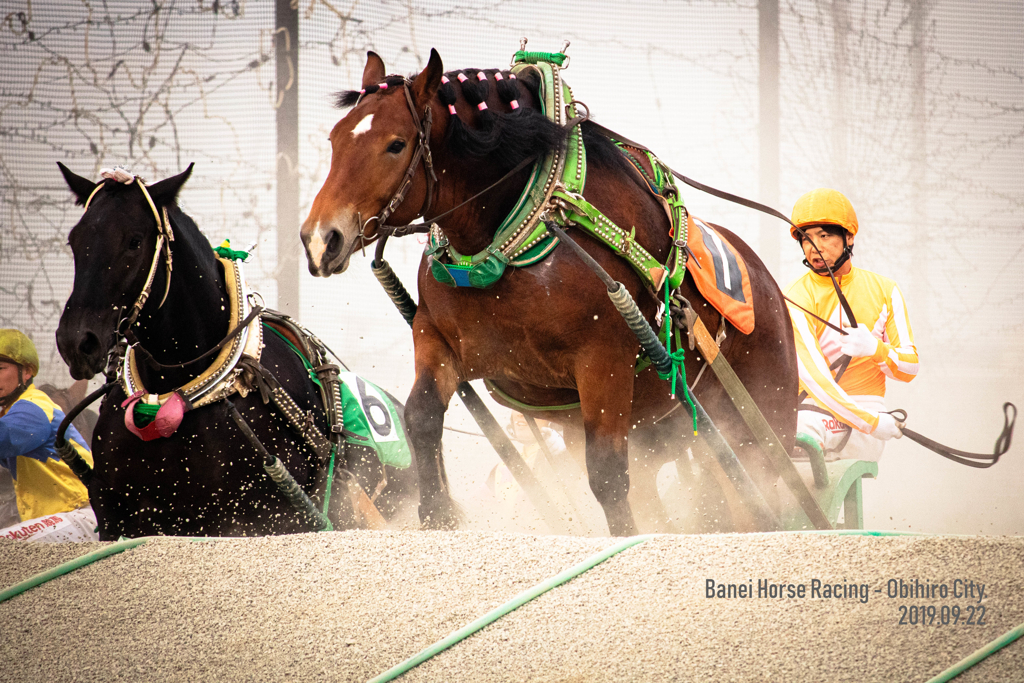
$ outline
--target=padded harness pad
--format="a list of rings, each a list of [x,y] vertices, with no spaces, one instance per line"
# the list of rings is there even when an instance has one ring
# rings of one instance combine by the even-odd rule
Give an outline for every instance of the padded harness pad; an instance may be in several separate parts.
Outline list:
[[[688,264],[687,271],[693,277],[698,289],[711,305],[743,334],[751,334],[755,325],[752,290],[746,265],[741,256],[718,231],[700,219],[689,215],[688,219],[687,244],[697,262]]]

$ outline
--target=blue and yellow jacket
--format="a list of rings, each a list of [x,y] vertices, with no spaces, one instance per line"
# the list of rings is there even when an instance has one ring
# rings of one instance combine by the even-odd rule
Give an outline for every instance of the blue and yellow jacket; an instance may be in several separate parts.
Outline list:
[[[63,411],[42,391],[31,384],[16,401],[5,411],[0,410],[0,463],[10,471],[14,479],[19,515],[25,520],[76,509],[88,504],[88,493],[84,486],[60,458],[54,447],[58,427],[64,416]],[[69,426],[65,436],[91,466],[92,456],[81,435],[73,426]]]

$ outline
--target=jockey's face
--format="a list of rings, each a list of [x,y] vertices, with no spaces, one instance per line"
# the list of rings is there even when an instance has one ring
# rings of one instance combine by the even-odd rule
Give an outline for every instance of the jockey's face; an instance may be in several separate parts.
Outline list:
[[[19,380],[19,366],[12,362],[5,360],[0,360],[0,400],[7,398],[15,392],[20,385]],[[26,383],[32,375],[31,368],[25,368],[21,375]]]
[[[842,255],[846,245],[853,246],[854,240],[850,234],[844,230],[831,228],[815,227],[804,228],[804,236],[801,240],[801,245],[807,260],[814,271],[825,271],[825,262],[831,268]],[[853,263],[848,259],[835,274],[844,275],[850,271]]]

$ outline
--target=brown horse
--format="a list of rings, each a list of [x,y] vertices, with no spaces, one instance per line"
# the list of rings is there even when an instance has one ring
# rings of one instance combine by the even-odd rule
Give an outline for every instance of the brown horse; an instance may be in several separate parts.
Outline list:
[[[516,401],[539,407],[581,403],[576,411],[535,411],[534,416],[560,421],[582,418],[589,485],[605,513],[611,534],[631,535],[637,531],[629,501],[628,441],[643,434],[643,452],[667,441],[675,458],[693,441],[688,410],[678,408],[668,385],[652,368],[634,373],[640,345],[610,301],[597,277],[571,250],[560,244],[546,259],[530,267],[509,268],[491,288],[450,287],[435,280],[425,255],[418,274],[419,305],[413,323],[416,379],[406,407],[410,436],[418,456],[421,520],[427,527],[450,527],[458,523],[439,448],[445,410],[459,382],[484,377]],[[353,252],[379,235],[380,223],[402,227],[420,216],[439,217],[438,224],[454,251],[471,255],[488,247],[500,223],[511,212],[531,173],[528,165],[475,200],[459,205],[499,180],[525,160],[565,144],[566,131],[538,111],[538,80],[525,71],[512,81],[508,71],[491,70],[444,73],[440,57],[433,49],[426,69],[411,79],[386,75],[382,59],[370,52],[362,79],[363,92],[339,93],[338,107],[355,105],[330,132],[333,154],[330,172],[300,232],[312,275],[324,277],[345,271]],[[756,328],[747,336],[729,326],[721,349],[788,450],[792,449],[796,418],[797,372],[791,325],[779,288],[755,253],[731,232],[721,231],[747,262],[754,296]],[[613,143],[585,122],[582,134],[587,154],[586,199],[619,226],[636,226],[636,240],[664,264],[671,247],[667,213]],[[694,391],[767,497],[776,475],[719,383],[708,371]],[[604,269],[627,288],[649,322],[656,317],[659,295],[622,259],[580,229],[571,234]],[[703,299],[688,274],[680,289],[710,330],[719,330],[721,316]],[[695,352],[686,356],[687,377],[696,378],[703,362]],[[421,136],[421,122],[433,120],[428,132]],[[650,478],[645,495],[654,489]]]

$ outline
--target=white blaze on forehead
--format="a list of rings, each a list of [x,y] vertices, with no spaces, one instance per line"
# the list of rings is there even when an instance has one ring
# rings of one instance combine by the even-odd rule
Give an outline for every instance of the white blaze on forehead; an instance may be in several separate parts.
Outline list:
[[[307,250],[312,259],[313,264],[319,269],[321,261],[326,248],[326,245],[321,236],[319,224],[314,230],[307,246]]]
[[[353,137],[357,136],[370,130],[372,124],[373,114],[369,114],[364,118],[353,128],[352,133]]]

